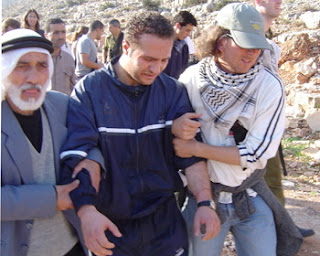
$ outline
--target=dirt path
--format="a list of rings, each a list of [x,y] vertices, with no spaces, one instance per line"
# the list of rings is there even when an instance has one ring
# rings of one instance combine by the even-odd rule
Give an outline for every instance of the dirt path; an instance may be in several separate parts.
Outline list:
[[[305,238],[302,245],[300,250],[297,256],[313,256],[320,255],[320,187],[309,184],[304,184],[299,182],[295,182],[296,186],[305,188],[309,187],[311,190],[306,188],[306,191],[294,188],[289,188],[285,187],[286,204],[286,208],[296,224],[301,227],[306,228],[311,228],[315,231],[315,235]]]

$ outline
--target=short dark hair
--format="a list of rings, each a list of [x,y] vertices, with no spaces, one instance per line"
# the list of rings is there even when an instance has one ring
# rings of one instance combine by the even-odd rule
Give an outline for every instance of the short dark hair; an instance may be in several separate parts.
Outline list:
[[[181,11],[176,15],[174,16],[173,20],[173,24],[174,26],[177,22],[178,23],[182,26],[186,26],[186,25],[190,24],[194,26],[197,26],[197,22],[195,18],[190,12],[186,11]]]
[[[65,24],[65,23],[62,19],[58,18],[51,18],[53,19],[49,19],[46,26],[46,33],[49,33],[50,31],[50,25],[57,24]]]
[[[2,30],[3,32],[7,32],[8,31],[8,27],[11,27],[15,29],[20,28],[21,26],[20,22],[12,18],[8,18],[4,20],[2,24]]]
[[[112,25],[117,27],[121,27],[119,20],[115,19],[112,19],[109,23],[109,25]]]
[[[102,22],[98,20],[93,21],[90,25],[90,30],[91,32],[97,30],[95,29],[100,29],[104,28],[104,26]]]
[[[219,26],[211,26],[201,34],[201,36],[196,39],[196,43],[197,55],[200,61],[203,58],[210,56],[216,57],[219,55],[218,44],[220,38],[225,35],[230,34],[230,30],[228,30]]]
[[[139,12],[134,14],[128,21],[125,32],[125,40],[132,44],[138,44],[140,36],[143,34],[150,34],[155,35],[161,38],[172,38],[173,40],[174,35],[174,31],[172,26],[169,20],[168,20],[163,16],[158,13],[154,12],[147,12]]]

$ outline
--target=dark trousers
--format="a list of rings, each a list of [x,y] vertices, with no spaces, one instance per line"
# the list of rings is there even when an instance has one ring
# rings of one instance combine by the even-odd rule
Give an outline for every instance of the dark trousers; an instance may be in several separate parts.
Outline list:
[[[77,244],[76,242],[76,245],[66,254],[63,256],[85,256],[85,254],[81,245],[79,241]]]
[[[284,205],[285,203],[284,193],[281,181],[282,179],[282,172],[279,151],[278,151],[275,157],[268,160],[267,164],[266,169],[265,179],[267,184],[276,197],[278,198],[280,202]]]
[[[120,238],[114,237],[110,231],[106,231],[106,235],[109,241],[115,244],[115,248],[113,250],[113,256],[169,256],[179,255],[180,256],[188,256],[188,239],[186,225],[177,204],[174,196],[172,196],[153,213],[147,216],[138,219],[124,220],[113,220],[119,229],[123,236]]]

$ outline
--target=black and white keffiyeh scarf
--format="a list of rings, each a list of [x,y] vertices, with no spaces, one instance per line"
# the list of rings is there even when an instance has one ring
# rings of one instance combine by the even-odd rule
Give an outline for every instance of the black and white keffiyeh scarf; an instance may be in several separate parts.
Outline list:
[[[198,86],[202,100],[207,111],[212,118],[215,126],[225,134],[228,134],[230,129],[241,113],[253,111],[256,101],[255,96],[255,92],[258,85],[251,82],[263,66],[261,56],[255,65],[245,74],[229,74],[221,70],[210,56],[202,60],[199,64],[200,65],[199,69],[200,83]]]

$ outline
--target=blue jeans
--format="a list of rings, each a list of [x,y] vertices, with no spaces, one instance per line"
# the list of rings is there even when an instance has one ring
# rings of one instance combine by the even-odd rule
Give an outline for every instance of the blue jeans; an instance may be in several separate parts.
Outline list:
[[[240,220],[235,213],[233,204],[220,204],[222,211],[225,216],[226,220],[221,226],[221,230],[219,234],[211,240],[203,241],[198,237],[194,237],[193,226],[193,220],[197,207],[196,202],[193,198],[187,197],[187,205],[183,208],[182,213],[187,223],[190,244],[189,251],[189,256],[218,256],[221,254],[223,247],[225,238],[228,232],[231,231],[234,237],[238,256],[276,256],[276,232],[273,215],[271,210],[261,197],[257,195],[256,197],[250,197],[255,207],[256,211],[246,220]]]

